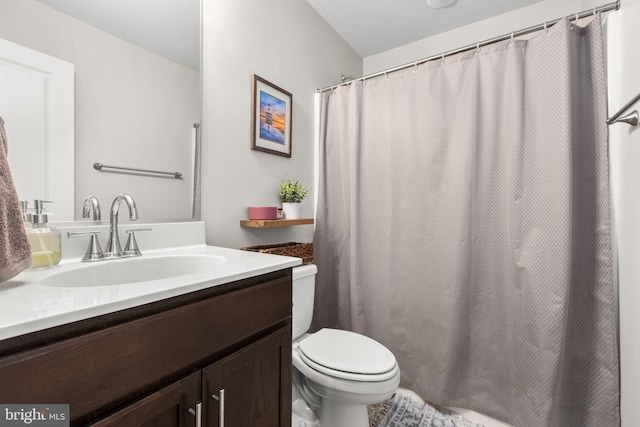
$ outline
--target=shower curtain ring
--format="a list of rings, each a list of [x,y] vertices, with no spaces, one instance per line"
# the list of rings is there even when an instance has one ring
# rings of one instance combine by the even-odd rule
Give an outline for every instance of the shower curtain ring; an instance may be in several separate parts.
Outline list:
[[[474,55],[477,55],[479,53],[480,49],[480,43],[479,41],[476,45],[476,50]]]
[[[445,65],[444,64],[445,53],[442,53],[441,58],[441,65]]]
[[[514,38],[514,31],[512,31],[510,37],[510,41],[509,46],[513,46]]]
[[[546,35],[549,35],[550,32],[547,25],[547,23],[545,20],[544,25],[544,29],[546,33]]]
[[[596,16],[597,14],[597,7],[598,6],[594,7],[593,12],[593,16]]]
[[[388,79],[388,74],[386,70],[384,73],[385,77],[385,81],[389,80]]]
[[[418,69],[418,61],[416,61],[414,65],[413,73],[416,73]]]

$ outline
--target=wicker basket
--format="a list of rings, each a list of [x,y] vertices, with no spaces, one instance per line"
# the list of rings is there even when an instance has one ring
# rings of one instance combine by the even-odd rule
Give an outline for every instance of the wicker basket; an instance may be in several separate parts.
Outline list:
[[[242,250],[266,253],[271,254],[288,256],[302,258],[304,264],[312,263],[314,258],[313,251],[313,243],[306,243],[286,242],[288,243],[273,244],[271,245],[255,246],[241,248]]]

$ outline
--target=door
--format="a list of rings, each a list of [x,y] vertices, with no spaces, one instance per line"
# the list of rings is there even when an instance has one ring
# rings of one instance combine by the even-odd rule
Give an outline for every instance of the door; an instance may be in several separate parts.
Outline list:
[[[198,371],[156,392],[93,424],[92,427],[178,427],[195,426],[200,404],[201,372]]]
[[[291,327],[287,326],[208,367],[203,370],[203,397],[205,427],[290,427],[291,423]]]
[[[29,201],[31,208],[34,198],[54,201],[49,210],[56,214],[55,221],[73,220],[74,185],[74,65],[59,59],[0,38],[0,114],[4,120],[9,145],[8,158],[15,186],[20,199]]]

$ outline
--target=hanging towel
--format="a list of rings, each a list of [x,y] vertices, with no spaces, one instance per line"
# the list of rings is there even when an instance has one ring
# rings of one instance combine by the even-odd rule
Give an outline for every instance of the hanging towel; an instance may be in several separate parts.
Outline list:
[[[31,265],[31,249],[24,225],[18,197],[13,181],[8,162],[8,143],[2,117],[0,117],[0,283],[9,280],[27,268]]]

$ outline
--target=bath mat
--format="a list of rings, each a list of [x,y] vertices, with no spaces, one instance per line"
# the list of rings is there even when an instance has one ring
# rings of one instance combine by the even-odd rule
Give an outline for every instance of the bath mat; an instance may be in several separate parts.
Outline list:
[[[370,427],[485,427],[484,425],[477,423],[471,421],[458,414],[442,409],[437,408],[425,402],[425,403],[419,401],[406,394],[396,393],[392,398],[379,404],[368,406]]]

